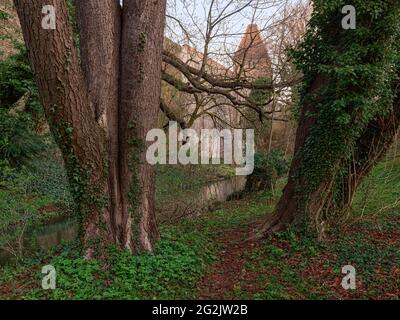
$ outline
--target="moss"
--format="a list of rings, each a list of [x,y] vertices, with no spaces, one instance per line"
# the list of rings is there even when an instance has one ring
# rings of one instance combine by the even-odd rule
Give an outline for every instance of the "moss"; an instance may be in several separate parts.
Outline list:
[[[138,83],[139,83],[143,82],[144,78],[144,67],[143,63],[140,62],[139,65],[138,75],[137,79]]]
[[[141,32],[139,35],[139,40],[138,51],[139,53],[143,53],[145,49],[145,47],[147,43],[147,34],[145,32]]]
[[[138,50],[138,55],[143,55],[144,52],[146,47],[147,41],[147,33],[143,32],[142,31],[139,35]],[[144,78],[144,67],[143,63],[142,63],[139,58],[140,63],[139,61],[137,80],[139,84],[140,83],[143,82]]]

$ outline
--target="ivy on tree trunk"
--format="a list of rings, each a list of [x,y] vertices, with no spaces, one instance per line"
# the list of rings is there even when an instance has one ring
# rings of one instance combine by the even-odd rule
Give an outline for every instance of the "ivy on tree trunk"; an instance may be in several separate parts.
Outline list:
[[[300,115],[296,136],[294,160],[291,165],[287,184],[272,216],[268,217],[257,234],[265,236],[271,233],[281,231],[292,225],[301,225],[317,233],[322,238],[334,220],[346,210],[363,176],[359,175],[350,190],[344,190],[344,183],[354,176],[352,170],[355,168],[365,176],[388,149],[392,141],[399,124],[398,115],[399,103],[398,98],[399,34],[400,3],[394,0],[390,1],[358,0],[352,1],[357,13],[357,22],[356,29],[342,29],[341,21],[344,16],[340,11],[348,2],[340,0],[314,0],[313,5],[313,12],[308,31],[301,45],[293,54],[297,67],[302,71],[304,78],[300,93]],[[343,192],[348,192],[349,197],[343,197]],[[358,161],[354,167],[354,159]]]
[[[122,8],[117,0],[94,0],[76,1],[75,10],[80,39],[80,57],[74,43],[71,25],[65,0],[38,0],[32,1],[14,0],[16,6],[29,56],[30,63],[34,71],[44,109],[53,134],[64,158],[73,194],[78,206],[82,242],[86,258],[106,258],[107,247],[114,244],[131,252],[153,251],[155,242],[159,238],[154,209],[154,171],[145,161],[145,136],[148,130],[156,127],[161,93],[161,58],[166,4],[166,0],[152,1],[125,0]],[[42,29],[43,6],[54,5],[56,16],[56,29]]]

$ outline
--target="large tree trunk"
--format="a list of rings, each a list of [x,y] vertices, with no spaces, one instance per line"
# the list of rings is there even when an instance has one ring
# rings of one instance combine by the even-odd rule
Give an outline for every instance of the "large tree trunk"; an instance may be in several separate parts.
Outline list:
[[[332,176],[319,186],[317,190],[313,192],[309,199],[308,206],[308,210],[312,210],[316,212],[327,206],[334,212],[343,212],[349,210],[352,204],[355,193],[365,177],[369,174],[376,164],[385,156],[392,144],[400,125],[400,98],[398,95],[393,104],[393,109],[385,116],[371,121],[358,140],[354,149],[353,157],[347,166],[347,172],[340,180],[340,191],[337,195],[336,199],[333,199],[332,194],[328,193],[325,197],[321,196],[325,190],[331,190],[336,182],[334,176]],[[285,230],[288,226],[302,223],[305,217],[304,211],[305,209],[301,204],[301,198],[303,194],[306,181],[306,177],[296,178],[296,173],[299,169],[300,164],[298,154],[305,142],[308,135],[309,135],[311,126],[315,123],[315,119],[306,115],[314,112],[313,105],[306,105],[302,111],[296,135],[295,152],[295,156],[290,169],[288,182],[283,191],[283,194],[276,207],[275,212],[271,217],[267,218],[259,231],[261,235],[265,235]],[[323,81],[318,78],[315,82],[313,92]],[[324,226],[318,225],[319,231],[323,232]],[[335,200],[334,205],[331,200]]]
[[[120,113],[119,117],[120,125],[120,165],[123,217],[121,230],[129,231],[120,235],[125,246],[142,250],[151,251],[155,242],[159,237],[156,221],[154,199],[154,170],[147,162],[145,156],[146,142],[145,138],[148,131],[156,127],[157,123],[160,101],[161,83],[160,79],[162,56],[163,29],[165,17],[166,0],[156,1],[124,0],[122,45]]]
[[[80,34],[80,42],[81,62],[90,99],[95,111],[96,122],[106,131],[108,160],[108,205],[111,215],[110,226],[116,243],[121,244],[118,234],[122,232],[117,229],[120,224],[122,210],[119,177],[119,135],[118,131],[119,87],[119,74],[121,27],[121,9],[116,0],[75,0],[77,17]]]
[[[272,216],[268,217],[257,235],[265,236],[271,233],[283,230],[289,226],[305,222],[304,226],[316,232],[321,239],[330,223],[338,221],[337,216],[342,214],[346,204],[350,202],[359,183],[388,149],[398,125],[398,120],[389,123],[385,112],[396,112],[398,101],[390,99],[397,89],[387,85],[396,78],[398,38],[393,25],[399,9],[398,3],[380,3],[379,15],[375,15],[363,7],[359,7],[357,27],[367,29],[367,33],[354,33],[337,27],[343,17],[338,13],[340,4],[336,3],[329,8],[320,3],[316,3],[308,34],[298,52],[297,61],[304,75],[304,82],[300,99],[302,106],[296,138],[294,159],[292,163],[287,184]],[[354,167],[346,174],[354,157],[366,160],[358,162],[359,168]],[[355,178],[349,190],[343,190],[343,180]],[[348,54],[361,47],[366,48],[355,57]],[[349,195],[338,199],[338,195],[345,192]],[[354,176],[354,169],[361,173]],[[373,71],[364,73],[364,68]],[[358,70],[353,73],[347,70]]]
[[[304,219],[303,208],[300,200],[303,190],[300,186],[306,183],[306,177],[297,177],[296,173],[299,171],[300,164],[300,155],[301,149],[304,145],[312,127],[315,123],[316,118],[311,115],[316,112],[315,103],[313,102],[309,102],[302,108],[296,135],[293,160],[291,164],[288,176],[288,181],[283,191],[283,194],[275,208],[275,212],[271,217],[267,218],[259,231],[262,236],[284,230],[290,225],[294,225],[302,223]],[[314,81],[309,90],[314,93],[318,91],[327,81],[327,79],[319,75]]]
[[[285,230],[289,226],[303,223],[307,212],[312,212],[313,223],[319,236],[323,238],[325,229],[324,223],[320,216],[322,210],[328,210],[332,213],[343,213],[351,208],[355,193],[365,177],[370,173],[375,165],[385,156],[393,142],[400,124],[400,104],[397,98],[392,110],[387,116],[379,118],[371,122],[358,140],[351,160],[347,165],[347,173],[337,181],[336,176],[332,175],[322,181],[316,189],[308,197],[306,206],[304,206],[304,191],[307,186],[307,177],[299,177],[295,174],[299,171],[300,165],[298,154],[305,142],[314,121],[305,115],[310,109],[305,107],[300,118],[300,124],[296,135],[295,156],[291,166],[287,184],[272,216],[268,218],[257,232],[260,237]],[[332,194],[336,187],[340,190],[336,197]]]
[[[377,163],[385,156],[392,144],[400,124],[400,101],[398,97],[394,102],[392,111],[387,115],[371,121],[358,140],[354,148],[353,157],[347,164],[347,173],[339,179],[333,174],[322,181],[314,191],[308,197],[306,207],[304,203],[304,191],[307,187],[307,178],[296,175],[300,168],[299,153],[309,134],[311,126],[315,123],[315,119],[306,115],[314,111],[310,105],[303,108],[296,135],[295,154],[290,170],[287,184],[272,216],[268,217],[258,231],[258,236],[264,236],[284,230],[289,226],[303,223],[308,211],[312,213],[313,223],[319,236],[323,237],[325,229],[324,223],[320,216],[322,210],[330,210],[331,214],[338,213],[342,215],[345,211],[350,210],[355,193],[365,177],[369,174]],[[334,197],[333,192],[336,187],[340,190]]]
[[[34,1],[16,0],[15,5],[17,9],[24,37],[47,119],[55,139],[63,154],[74,196],[78,206],[82,228],[81,236],[89,257],[93,256],[94,250],[113,241],[112,231],[110,227],[110,210],[103,203],[104,194],[108,194],[107,177],[107,171],[103,160],[107,159],[104,131],[95,120],[95,107],[89,101],[85,83],[79,64],[77,52],[74,46],[68,20],[67,8],[64,0],[40,0]],[[41,25],[43,15],[42,11],[43,5],[53,5],[57,11],[56,30],[44,30]]]
[[[65,0],[15,0],[26,44],[47,118],[65,161],[73,195],[78,206],[81,223],[81,236],[86,258],[104,257],[107,245],[116,244],[132,252],[153,251],[154,242],[159,238],[154,211],[154,172],[145,160],[145,138],[147,131],[157,127],[157,116],[160,104],[161,66],[161,56],[166,0],[152,1],[124,0],[123,15],[119,2],[115,0],[94,0],[76,1],[77,17],[81,40],[81,67],[73,40]],[[56,10],[56,30],[42,29],[42,8],[46,5],[53,5]]]

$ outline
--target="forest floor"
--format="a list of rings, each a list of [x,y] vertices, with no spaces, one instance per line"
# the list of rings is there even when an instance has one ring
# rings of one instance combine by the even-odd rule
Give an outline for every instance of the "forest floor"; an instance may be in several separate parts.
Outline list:
[[[81,258],[75,242],[62,245],[49,252],[41,252],[19,263],[3,267],[0,271],[0,299],[220,299],[400,299],[400,162],[398,158],[378,165],[360,189],[355,200],[353,213],[344,227],[330,231],[328,239],[322,242],[298,230],[290,230],[261,241],[249,241],[249,235],[259,224],[265,215],[272,212],[274,205],[279,197],[284,180],[273,194],[261,193],[221,204],[213,211],[194,219],[184,219],[177,224],[162,225],[161,230],[162,238],[158,244],[154,255],[133,256],[115,249],[110,250],[110,266],[104,269],[95,261],[86,261]],[[57,289],[49,291],[41,290],[41,267],[48,264],[54,265],[57,272]],[[344,290],[341,285],[342,277],[342,267],[350,264],[356,268],[356,290]]]
[[[223,246],[217,260],[202,279],[197,298],[212,299],[400,299],[400,216],[399,210],[400,182],[400,163],[398,159],[381,163],[364,183],[360,189],[355,200],[353,215],[345,226],[331,231],[327,241],[321,242],[309,236],[290,230],[260,242],[255,240],[249,241],[249,235],[263,221],[258,218],[253,218],[221,233],[215,240]],[[341,270],[344,265],[353,265],[356,270],[356,290],[344,290],[341,284],[344,275]],[[273,204],[280,196],[276,195]]]

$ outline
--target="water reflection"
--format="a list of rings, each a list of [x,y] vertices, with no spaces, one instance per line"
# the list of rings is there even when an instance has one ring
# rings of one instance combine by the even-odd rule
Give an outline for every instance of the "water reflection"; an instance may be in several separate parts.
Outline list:
[[[46,226],[40,231],[36,234],[36,242],[38,247],[42,249],[49,249],[59,244],[64,241],[71,241],[77,238],[78,234],[78,223],[73,219],[69,219],[62,221],[55,224],[51,224]]]
[[[240,192],[244,189],[246,182],[246,178],[243,176],[238,176],[229,180],[225,180],[213,183],[203,188],[200,195],[199,200],[204,203],[215,202],[222,202],[228,200],[229,197],[236,193]]]
[[[185,194],[184,196],[178,197],[171,203],[158,204],[157,209],[157,216],[160,223],[175,223],[181,219],[195,217],[199,216],[205,212],[212,210],[215,206],[215,204],[229,200],[232,196],[240,194],[240,192],[244,190],[246,182],[246,177],[242,176],[237,176],[230,179],[214,182],[204,187],[198,192],[191,195]]]

